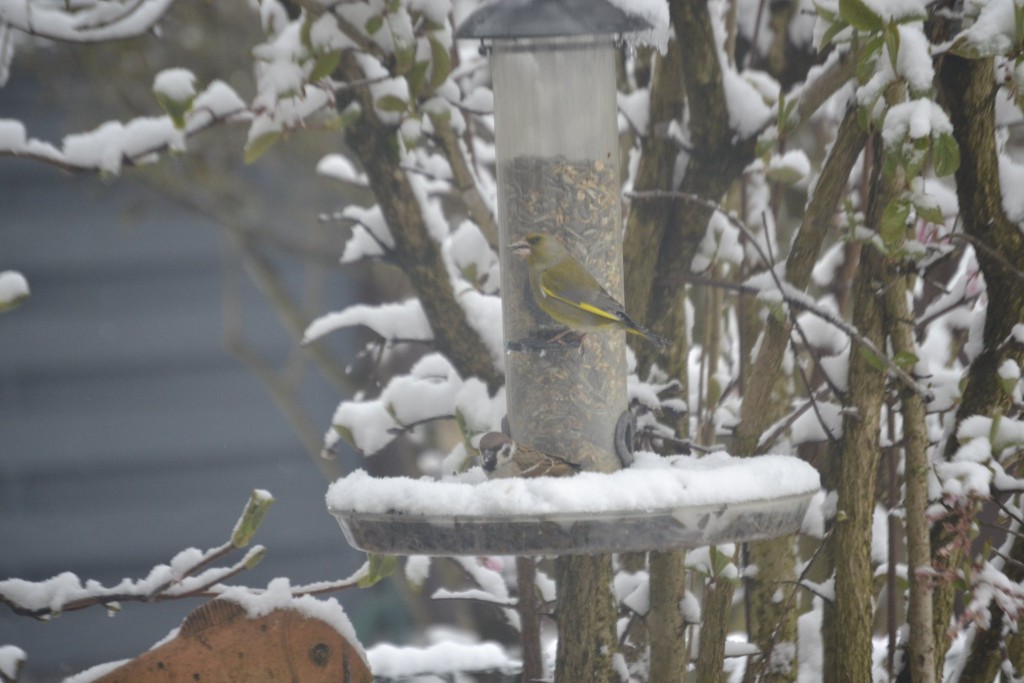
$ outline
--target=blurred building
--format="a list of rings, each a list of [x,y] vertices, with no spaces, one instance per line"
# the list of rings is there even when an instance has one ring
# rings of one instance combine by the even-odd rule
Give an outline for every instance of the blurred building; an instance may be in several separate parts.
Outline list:
[[[0,157],[0,270],[15,269],[27,276],[33,295],[21,308],[0,316],[0,578],[46,579],[64,570],[111,585],[126,577],[139,578],[186,547],[207,548],[225,542],[253,487],[268,489],[278,499],[254,541],[269,548],[264,562],[235,582],[262,587],[273,577],[288,576],[295,583],[341,578],[358,568],[364,557],[348,548],[322,501],[328,482],[263,383],[224,346],[226,313],[238,325],[247,348],[277,367],[297,351],[298,340],[282,326],[266,298],[243,273],[236,245],[215,222],[133,179],[133,172],[116,181],[66,173],[37,162]],[[25,681],[52,681],[97,663],[134,656],[165,636],[200,600],[145,605],[127,602],[114,618],[97,608],[63,615],[47,624],[15,615],[0,604],[0,643],[16,644],[28,652]],[[0,91],[0,117],[27,121],[30,135],[56,141],[68,131],[30,74],[16,68],[11,82]],[[312,367],[303,372],[295,404],[322,435],[342,392]],[[269,250],[259,253],[283,284],[301,295],[310,264]],[[321,273],[322,313],[353,299],[352,285],[335,267]],[[374,631],[365,592],[353,591],[338,596],[361,633]],[[295,188],[262,174],[258,164],[245,180],[287,197]],[[313,203],[298,207],[306,227],[315,225],[317,212],[338,207]],[[324,342],[341,359],[346,353],[343,336]],[[317,183],[310,165],[307,177],[292,177],[287,183]],[[336,247],[328,247],[324,262],[336,262]],[[305,235],[303,224],[287,228]]]

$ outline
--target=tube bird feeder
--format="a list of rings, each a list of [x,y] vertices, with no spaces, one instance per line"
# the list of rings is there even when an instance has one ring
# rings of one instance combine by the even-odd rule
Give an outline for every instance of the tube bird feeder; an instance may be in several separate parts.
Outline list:
[[[494,99],[503,313],[506,348],[507,429],[514,440],[579,464],[583,470],[613,471],[631,462],[632,423],[627,410],[625,345],[623,332],[599,332],[551,341],[563,329],[536,306],[531,294],[526,263],[512,254],[507,246],[533,232],[557,237],[617,301],[623,301],[622,237],[616,91],[615,42],[618,35],[650,29],[649,23],[602,0],[502,0],[479,8],[456,32],[458,38],[479,38],[490,52]]]

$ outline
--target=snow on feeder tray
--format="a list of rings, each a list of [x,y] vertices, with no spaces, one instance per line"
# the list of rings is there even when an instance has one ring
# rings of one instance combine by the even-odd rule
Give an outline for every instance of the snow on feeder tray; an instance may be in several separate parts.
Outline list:
[[[667,458],[638,452],[633,466],[613,473],[584,472],[572,477],[486,480],[478,467],[454,479],[374,478],[360,470],[334,482],[327,493],[327,506],[339,522],[350,545],[368,552],[407,555],[545,555],[616,553],[683,548],[770,538],[799,531],[810,502],[820,485],[817,470],[797,458],[778,454],[738,459],[721,452],[702,457],[678,456]]]

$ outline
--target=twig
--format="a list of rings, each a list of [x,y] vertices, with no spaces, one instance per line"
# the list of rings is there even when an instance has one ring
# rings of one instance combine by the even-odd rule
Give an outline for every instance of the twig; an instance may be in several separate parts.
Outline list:
[[[971,235],[964,233],[956,233],[950,235],[950,239],[963,241],[968,243],[976,249],[983,252],[1001,264],[1009,273],[1024,281],[1024,272],[1009,261],[1004,255]]]
[[[410,423],[387,429],[388,434],[400,435],[411,431],[420,426],[443,420],[454,420],[456,416],[451,414],[444,414],[421,419]]]

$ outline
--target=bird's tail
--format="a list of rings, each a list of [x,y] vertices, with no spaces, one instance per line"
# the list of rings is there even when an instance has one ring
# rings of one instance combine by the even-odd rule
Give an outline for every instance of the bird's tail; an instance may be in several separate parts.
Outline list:
[[[655,334],[650,330],[641,325],[638,324],[631,320],[629,320],[629,325],[626,329],[631,333],[641,336],[652,342],[660,347],[665,347],[671,343],[668,339]]]

